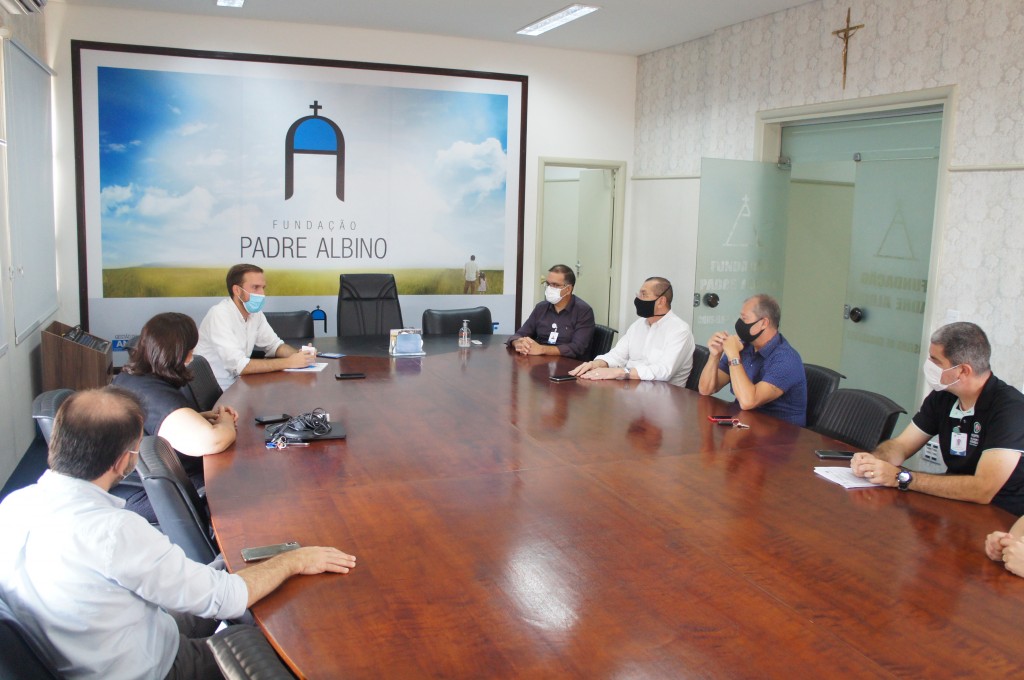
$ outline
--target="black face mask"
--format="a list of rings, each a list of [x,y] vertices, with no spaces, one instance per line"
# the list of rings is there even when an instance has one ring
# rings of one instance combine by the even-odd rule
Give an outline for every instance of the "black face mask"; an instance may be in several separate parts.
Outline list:
[[[637,315],[642,318],[649,318],[655,315],[655,306],[657,299],[653,300],[643,300],[636,296],[634,303]]]
[[[764,332],[764,328],[756,334],[752,334],[750,328],[762,319],[757,319],[753,322],[749,323],[745,323],[742,318],[738,318],[735,325],[736,332],[741,341],[745,344],[751,344]]]

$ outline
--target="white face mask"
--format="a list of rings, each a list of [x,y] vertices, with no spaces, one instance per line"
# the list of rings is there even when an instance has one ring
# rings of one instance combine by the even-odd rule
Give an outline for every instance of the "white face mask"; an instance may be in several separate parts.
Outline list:
[[[545,290],[545,298],[550,304],[555,305],[561,301],[562,297],[562,289],[546,285]]]
[[[929,386],[935,391],[943,391],[959,382],[959,378],[953,382],[948,384],[942,384],[941,379],[944,372],[958,367],[961,365],[952,366],[946,369],[943,369],[929,359],[926,359],[923,366],[923,373]]]

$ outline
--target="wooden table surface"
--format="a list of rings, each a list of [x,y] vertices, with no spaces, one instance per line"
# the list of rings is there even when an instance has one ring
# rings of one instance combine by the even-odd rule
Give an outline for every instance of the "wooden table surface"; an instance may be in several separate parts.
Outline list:
[[[242,568],[240,548],[292,540],[308,545],[333,545],[358,556],[358,566],[350,574],[295,577],[252,609],[272,642],[295,671],[308,678],[1020,677],[1024,672],[1024,582],[983,556],[985,534],[1008,527],[1014,518],[999,509],[883,489],[845,490],[812,473],[818,461],[815,448],[845,448],[826,437],[756,414],[741,414],[749,430],[713,426],[706,415],[734,412],[731,404],[663,383],[625,381],[551,383],[547,376],[566,372],[576,361],[509,354],[498,340],[458,352],[453,337],[421,359],[345,356],[319,373],[246,376],[220,400],[239,409],[239,436],[233,450],[205,459],[207,490],[216,531],[231,570]],[[308,411],[321,406],[347,427],[349,439],[280,451],[264,449],[255,414]],[[335,381],[337,371],[364,371],[366,380]]]

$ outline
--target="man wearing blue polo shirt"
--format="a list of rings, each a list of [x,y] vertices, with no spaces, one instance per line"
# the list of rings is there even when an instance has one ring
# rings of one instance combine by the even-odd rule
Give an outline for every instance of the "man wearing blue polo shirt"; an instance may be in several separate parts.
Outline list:
[[[728,383],[742,410],[755,410],[800,426],[805,426],[807,399],[806,377],[801,356],[786,340],[779,331],[781,312],[778,302],[768,294],[758,294],[746,300],[735,325],[736,335],[721,331],[714,333],[708,343],[710,357],[700,377],[699,390],[702,395],[713,395]]]

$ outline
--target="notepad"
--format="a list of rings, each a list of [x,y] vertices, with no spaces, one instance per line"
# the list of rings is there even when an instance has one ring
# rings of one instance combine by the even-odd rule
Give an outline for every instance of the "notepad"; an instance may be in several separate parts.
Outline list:
[[[283,370],[286,372],[318,372],[323,370],[328,364],[327,362],[318,362],[306,367],[300,368],[287,368]]]
[[[840,485],[847,489],[858,488],[865,488],[878,486],[867,479],[856,476],[849,467],[836,466],[814,467],[815,473],[832,482]]]

